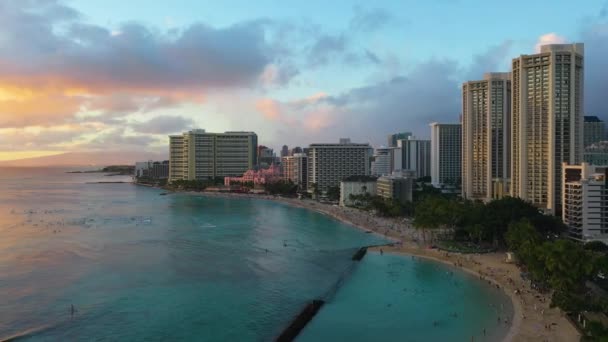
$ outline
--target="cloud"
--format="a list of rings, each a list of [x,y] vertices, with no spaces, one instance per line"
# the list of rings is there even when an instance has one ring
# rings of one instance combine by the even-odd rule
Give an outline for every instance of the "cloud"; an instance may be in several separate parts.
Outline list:
[[[393,18],[391,14],[387,10],[379,8],[370,9],[366,9],[359,7],[355,7],[354,10],[355,13],[353,17],[350,22],[350,28],[353,30],[357,30],[366,32],[375,31],[383,27],[389,23]]]
[[[49,150],[47,149],[58,150],[64,150],[65,147],[77,141],[81,136],[94,133],[102,129],[103,125],[93,124],[65,124],[67,125],[46,126],[48,127],[38,126],[30,126],[23,128],[4,128],[0,129],[0,150],[5,151]]]
[[[297,76],[300,72],[296,66],[289,64],[282,65],[280,64],[268,64],[262,73],[259,78],[262,85],[266,87],[279,86],[284,86],[288,84],[290,80]]]
[[[194,125],[194,121],[188,118],[184,118],[180,116],[162,115],[153,118],[145,122],[130,124],[131,128],[135,131],[140,133],[157,134],[167,134],[179,132],[192,129]]]
[[[510,61],[514,56],[510,53],[513,45],[513,41],[507,40],[499,44],[488,48],[482,53],[474,55],[470,68],[466,73],[466,80],[474,80],[481,79],[484,73],[491,72],[505,72],[510,70]]]
[[[407,75],[394,77],[389,80],[351,89],[337,95],[332,96],[322,93],[294,101],[284,102],[268,99],[258,102],[257,110],[262,113],[265,121],[278,123],[275,133],[277,142],[287,141],[297,144],[334,141],[339,137],[351,137],[354,141],[369,142],[379,144],[385,142],[375,140],[391,132],[404,131],[413,131],[424,137],[430,137],[429,123],[433,121],[450,122],[457,122],[459,117],[461,76],[462,70],[456,62],[451,60],[432,60],[413,67]]]
[[[265,119],[272,121],[276,121],[280,119],[283,115],[281,111],[279,102],[271,99],[266,98],[258,100],[255,104],[256,109],[261,113]]]
[[[179,29],[163,30],[147,27],[135,22],[124,23],[115,31],[96,25],[85,23],[78,12],[53,0],[28,0],[24,1],[4,1],[0,3],[0,21],[2,25],[0,36],[0,127],[24,127],[29,125],[65,122],[80,111],[97,111],[101,115],[116,116],[174,106],[185,103],[201,104],[208,92],[220,89],[248,88],[257,84],[260,77],[277,58],[265,37],[267,25],[259,21],[244,22],[222,28],[216,28],[200,23]],[[296,70],[278,64],[271,81],[283,84],[297,74]]]
[[[310,66],[315,66],[327,64],[333,59],[335,59],[342,54],[346,52],[348,43],[346,35],[342,34],[333,35],[327,34],[323,34],[317,39],[311,47],[308,59]]]
[[[567,43],[567,39],[566,38],[555,33],[546,33],[548,34],[541,35],[538,39],[536,44],[535,45],[535,52],[540,52],[541,48],[542,45],[555,44],[562,44]]]
[[[601,117],[606,121],[608,118],[608,107],[606,103],[606,94],[608,94],[608,60],[606,56],[608,53],[608,21],[600,20],[585,28],[581,35],[581,40],[585,45],[585,58],[584,62],[585,74],[585,94],[584,98],[585,102],[584,109],[586,115],[596,115]]]

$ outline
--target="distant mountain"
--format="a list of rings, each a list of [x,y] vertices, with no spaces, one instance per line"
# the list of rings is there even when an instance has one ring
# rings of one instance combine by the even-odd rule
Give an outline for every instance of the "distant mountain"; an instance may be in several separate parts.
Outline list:
[[[141,151],[101,151],[99,152],[72,152],[56,155],[7,161],[0,161],[0,166],[31,167],[66,166],[99,166],[101,167],[109,165],[133,165],[136,161],[159,160],[168,160],[167,154]]]

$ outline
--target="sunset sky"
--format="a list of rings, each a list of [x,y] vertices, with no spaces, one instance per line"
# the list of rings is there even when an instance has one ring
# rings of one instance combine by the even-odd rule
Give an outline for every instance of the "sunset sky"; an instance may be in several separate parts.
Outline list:
[[[429,137],[429,121],[457,122],[460,111],[460,84],[490,71],[508,71],[510,59],[520,54],[533,53],[540,43],[585,42],[585,113],[606,119],[608,110],[608,4],[605,0],[565,1],[510,1],[506,2],[461,0],[409,1],[381,1],[382,8],[370,1],[211,1],[189,0],[156,1],[130,0],[0,0],[0,161],[68,152],[108,151],[119,154],[128,151],[167,153],[167,135],[198,127],[211,131],[246,130],[258,133],[260,143],[274,147],[334,141],[343,136],[375,145],[385,144],[387,133],[412,130],[418,136]]]

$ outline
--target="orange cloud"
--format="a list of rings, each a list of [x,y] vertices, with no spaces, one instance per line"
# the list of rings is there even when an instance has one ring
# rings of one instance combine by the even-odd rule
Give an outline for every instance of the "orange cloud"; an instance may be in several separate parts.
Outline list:
[[[255,106],[258,111],[262,113],[264,117],[270,120],[275,121],[281,118],[281,112],[279,108],[279,103],[271,99],[264,98],[266,99],[261,99],[256,102]]]
[[[23,88],[0,86],[0,127],[22,127],[37,124],[42,124],[46,125],[61,121],[71,116],[78,111],[82,103],[82,99],[75,97],[63,95],[61,92],[36,89]]]
[[[336,108],[330,104],[320,101],[328,96],[325,92],[320,92],[307,97],[283,103],[269,98],[264,98],[256,101],[255,107],[267,120],[274,121],[293,127],[299,126],[310,132],[317,132],[333,125]]]

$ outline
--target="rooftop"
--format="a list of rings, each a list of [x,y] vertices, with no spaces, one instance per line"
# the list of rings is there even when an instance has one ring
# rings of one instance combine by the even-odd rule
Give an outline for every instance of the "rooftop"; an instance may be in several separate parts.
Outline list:
[[[604,122],[601,120],[596,116],[584,116],[584,122]]]

